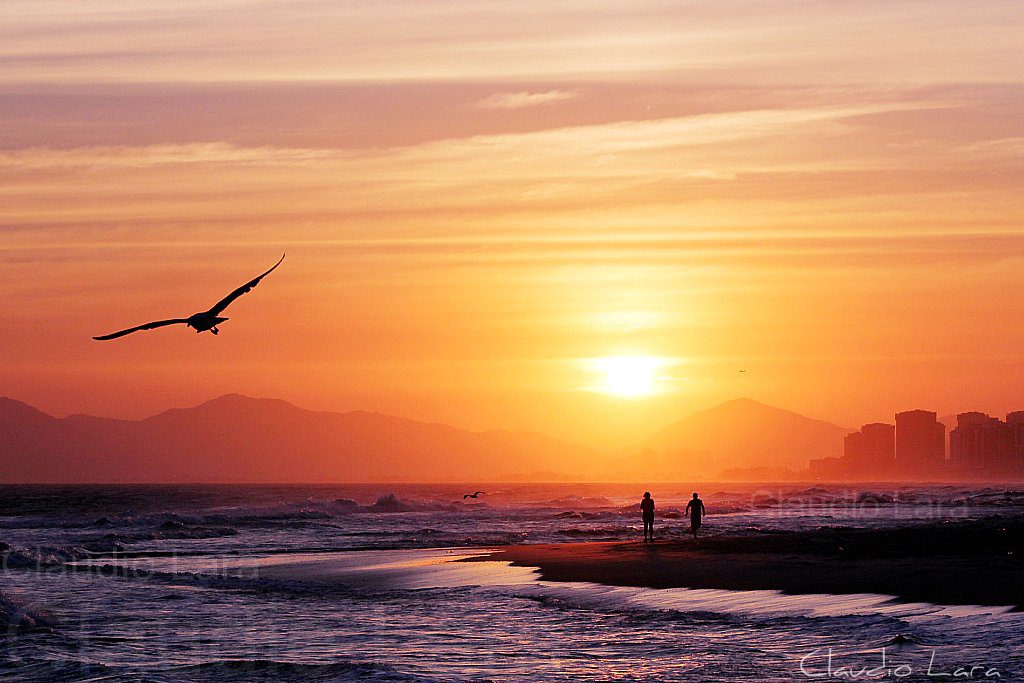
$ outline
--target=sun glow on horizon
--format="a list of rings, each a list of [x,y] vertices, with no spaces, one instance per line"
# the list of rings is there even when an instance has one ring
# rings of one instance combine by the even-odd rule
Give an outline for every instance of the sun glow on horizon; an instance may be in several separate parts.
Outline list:
[[[665,359],[644,355],[619,355],[593,359],[590,363],[590,370],[603,376],[594,390],[624,398],[640,398],[657,393],[658,370],[666,364]]]

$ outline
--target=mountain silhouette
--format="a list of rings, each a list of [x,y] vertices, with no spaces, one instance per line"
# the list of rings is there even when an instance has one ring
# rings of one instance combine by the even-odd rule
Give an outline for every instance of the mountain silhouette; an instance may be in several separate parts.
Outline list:
[[[284,401],[227,395],[191,408],[173,409],[140,421],[74,415],[59,420],[20,402],[0,397],[0,481],[61,483],[304,482],[414,482],[519,480],[544,479],[579,478],[594,460],[594,451],[529,432],[498,431],[476,432],[364,411],[340,413],[307,411]]]
[[[748,398],[738,398],[693,414],[663,429],[643,444],[643,448],[660,469],[669,461],[690,475],[684,479],[719,476],[723,470],[739,468],[783,467],[805,469],[811,458],[838,456],[843,453],[843,438],[850,430],[828,422],[809,418],[794,412],[770,406]]]
[[[723,470],[766,467],[804,469],[810,458],[839,455],[847,429],[747,399],[736,399],[686,417],[660,431],[640,447],[611,456],[531,432],[497,430],[480,432],[360,410],[342,413],[304,410],[282,400],[250,398],[232,393],[190,408],[171,409],[140,421],[77,415],[57,419],[19,401],[0,397],[0,482],[81,483],[288,482],[375,482],[592,481],[596,479],[627,481],[686,481],[721,478]]]

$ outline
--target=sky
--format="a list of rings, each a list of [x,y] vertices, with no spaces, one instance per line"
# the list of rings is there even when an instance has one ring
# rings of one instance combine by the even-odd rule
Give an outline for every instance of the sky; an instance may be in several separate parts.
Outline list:
[[[3,0],[0,20],[0,392],[60,416],[78,412],[136,418],[232,392],[281,398],[315,410],[366,409],[475,429],[530,429],[610,451],[638,442],[677,418],[742,395],[851,427],[907,409],[1005,411],[1022,408],[1024,227],[1024,11],[1016,0],[925,0],[675,2],[208,0]],[[219,337],[171,327],[101,343],[90,337],[151,320],[196,313],[273,263],[285,251],[283,266],[230,308]]]

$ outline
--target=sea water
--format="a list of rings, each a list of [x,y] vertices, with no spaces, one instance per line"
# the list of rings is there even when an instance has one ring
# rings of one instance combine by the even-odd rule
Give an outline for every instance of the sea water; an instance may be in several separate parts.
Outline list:
[[[477,500],[461,497],[475,486],[342,485],[330,486],[0,486],[0,533],[6,566],[0,574],[1,679],[18,681],[704,681],[836,680],[951,680],[955,671],[1012,680],[1024,675],[1024,616],[1005,608],[898,603],[885,596],[788,596],[769,591],[661,590],[540,581],[532,570],[494,562],[461,562],[491,547],[506,544],[636,539],[641,533],[637,508],[641,489],[619,485],[489,485]],[[687,530],[679,513],[693,490],[700,490],[710,513],[702,533],[740,537],[827,526],[882,527],[1023,513],[1024,494],[1001,487],[925,486],[678,485],[655,487],[660,538],[684,538]]]

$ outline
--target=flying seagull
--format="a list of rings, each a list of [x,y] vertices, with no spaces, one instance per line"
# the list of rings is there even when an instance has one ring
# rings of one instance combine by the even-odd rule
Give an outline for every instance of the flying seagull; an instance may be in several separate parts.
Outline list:
[[[175,324],[185,324],[199,332],[210,331],[216,336],[219,332],[218,325],[229,319],[219,315],[234,301],[257,286],[263,278],[267,276],[282,263],[286,255],[282,255],[281,259],[270,269],[236,289],[208,310],[196,313],[187,318],[179,318],[163,320],[148,323],[106,335],[92,337],[96,340],[112,340],[138,331],[149,330]]]
[[[476,493],[470,494],[464,494],[463,499],[471,498],[473,499],[477,499],[479,495],[483,494],[486,495],[485,492],[479,491],[474,492]]]

